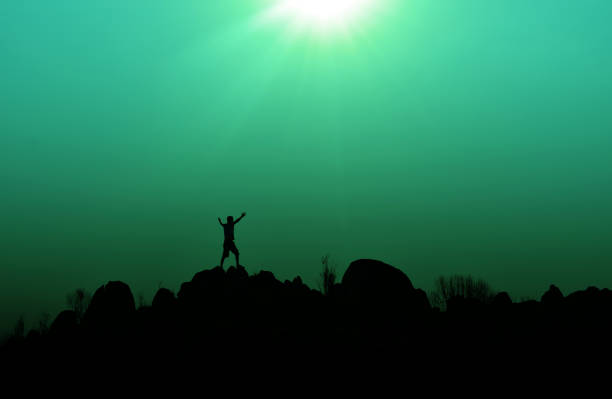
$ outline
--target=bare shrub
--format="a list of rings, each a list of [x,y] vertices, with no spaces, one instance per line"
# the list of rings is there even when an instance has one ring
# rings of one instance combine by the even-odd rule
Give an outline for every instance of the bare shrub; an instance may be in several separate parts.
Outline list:
[[[40,317],[39,321],[38,322],[38,331],[42,334],[46,334],[48,331],[50,326],[50,322],[51,316],[48,312],[43,312]]]
[[[337,278],[337,273],[334,265],[330,265],[330,258],[328,254],[322,257],[321,261],[323,268],[319,276],[319,281],[318,283],[320,291],[326,296],[330,294],[336,282]]]
[[[73,292],[68,294],[66,298],[67,304],[70,309],[74,311],[77,317],[77,320],[81,321],[84,314],[87,309],[89,302],[91,298],[90,294],[83,289],[79,288]]]
[[[434,289],[430,294],[430,300],[433,305],[442,308],[446,306],[448,300],[455,297],[469,298],[478,300],[484,303],[490,303],[495,295],[495,291],[491,287],[484,279],[476,279],[469,275],[453,275],[449,277],[440,276],[436,279],[434,285]]]
[[[21,315],[17,321],[13,329],[12,337],[15,339],[20,339],[24,338],[25,332],[25,320],[23,315]]]

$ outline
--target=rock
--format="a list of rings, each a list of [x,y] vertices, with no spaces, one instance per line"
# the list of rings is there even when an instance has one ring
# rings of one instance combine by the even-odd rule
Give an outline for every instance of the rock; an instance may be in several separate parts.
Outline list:
[[[414,288],[409,278],[400,270],[392,266],[377,260],[363,259],[352,262],[342,278],[342,285],[347,289],[355,292],[378,291],[393,287],[405,290],[413,290]]]
[[[182,284],[178,294],[179,301],[190,306],[195,305],[209,303],[220,299],[223,295],[226,277],[224,270],[220,266],[214,267],[216,268],[201,271],[195,274],[191,281]]]
[[[554,285],[550,285],[549,290],[542,296],[541,301],[542,304],[549,307],[552,306],[556,306],[560,305],[564,298],[564,297],[559,288]]]
[[[415,290],[410,280],[401,270],[380,261],[367,259],[363,259],[352,262],[342,278],[341,288],[337,291],[346,304],[393,312],[419,312],[426,311],[431,309],[427,296],[422,290]]]
[[[245,280],[248,278],[248,274],[246,270],[243,266],[239,265],[238,267],[231,266],[227,271],[227,277],[231,280]]]
[[[264,270],[261,270],[260,272],[253,276],[253,280],[262,282],[264,284],[274,284],[279,281],[277,280],[272,272]]]
[[[585,290],[573,292],[565,298],[565,301],[572,310],[577,312],[598,313],[609,313],[609,310],[612,309],[612,292],[608,289],[603,289],[601,290],[592,286]]]
[[[599,289],[595,287],[590,287],[585,290],[575,292],[568,295],[564,301],[564,312],[569,320],[573,320],[575,328],[593,328],[600,333],[604,333],[612,331],[612,318],[610,312],[612,308],[612,292],[608,289]]]
[[[166,311],[173,309],[177,302],[175,295],[169,289],[165,288],[160,288],[157,292],[153,299],[152,306],[155,310],[159,310]]]
[[[431,305],[429,301],[427,293],[424,290],[420,289],[416,289],[415,292],[414,299],[418,309],[429,310],[431,310]]]
[[[94,294],[82,321],[88,326],[98,326],[119,327],[128,322],[136,310],[134,298],[129,286],[121,281],[113,281],[101,286]]]
[[[493,299],[491,303],[491,304],[494,308],[499,309],[506,308],[512,305],[512,301],[508,293],[504,291],[496,294]]]
[[[225,281],[225,273],[223,269],[219,266],[212,269],[200,271],[201,272],[196,273],[192,279],[191,283],[200,290],[209,291],[219,290],[220,287],[222,287]]]
[[[285,287],[282,282],[276,279],[273,273],[268,271],[261,271],[258,273],[250,277],[248,283],[248,293],[249,297],[257,301],[262,301],[262,303],[270,303],[279,300],[281,295],[284,291]]]

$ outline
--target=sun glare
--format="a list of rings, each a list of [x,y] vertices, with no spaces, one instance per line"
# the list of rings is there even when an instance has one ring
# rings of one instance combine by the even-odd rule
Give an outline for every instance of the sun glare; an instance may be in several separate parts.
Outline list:
[[[300,30],[306,30],[318,33],[327,33],[342,30],[347,30],[353,25],[358,22],[371,11],[375,2],[381,0],[278,0],[266,13],[266,19],[271,20],[283,20],[290,23],[293,28]]]

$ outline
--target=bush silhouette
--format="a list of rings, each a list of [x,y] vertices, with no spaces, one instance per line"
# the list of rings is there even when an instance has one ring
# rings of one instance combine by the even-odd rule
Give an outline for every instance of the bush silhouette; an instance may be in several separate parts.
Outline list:
[[[68,294],[66,298],[66,302],[69,308],[75,312],[78,321],[81,321],[91,299],[91,295],[83,289],[80,288]]]
[[[476,279],[469,275],[453,275],[449,277],[440,276],[436,279],[434,289],[430,295],[430,299],[433,305],[441,308],[445,308],[449,300],[456,298],[461,298],[465,299],[476,300],[484,304],[491,303],[496,293],[486,281],[482,279]]]
[[[25,335],[25,322],[24,317],[23,315],[19,317],[19,318],[15,324],[11,338],[15,339],[23,339]]]
[[[334,266],[330,266],[329,255],[324,255],[321,260],[323,267],[319,277],[319,288],[322,293],[326,296],[330,295],[335,284],[337,280],[337,274],[336,270]]]
[[[48,331],[50,326],[50,322],[51,316],[48,312],[43,312],[40,316],[40,318],[38,322],[38,331],[42,334],[46,334]]]

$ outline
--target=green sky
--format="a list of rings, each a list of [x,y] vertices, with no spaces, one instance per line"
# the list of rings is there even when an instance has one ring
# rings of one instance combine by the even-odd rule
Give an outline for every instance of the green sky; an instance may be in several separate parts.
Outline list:
[[[223,236],[216,217],[249,213],[235,230],[242,262],[250,273],[271,269],[281,280],[299,275],[314,288],[322,256],[329,252],[342,274],[350,261],[363,257],[380,259],[403,269],[418,287],[430,290],[435,276],[462,273],[481,277],[516,298],[540,296],[552,282],[565,293],[591,285],[612,287],[612,51],[612,3],[608,0],[381,0],[381,7],[338,36],[298,33],[288,23],[261,23],[259,16],[275,0],[91,0],[3,0],[0,11],[0,332],[10,327],[21,313],[33,324],[44,310],[54,315],[63,307],[66,293],[80,286],[90,291],[110,280],[123,280],[150,301],[159,284],[175,290],[198,271],[218,264]]]

